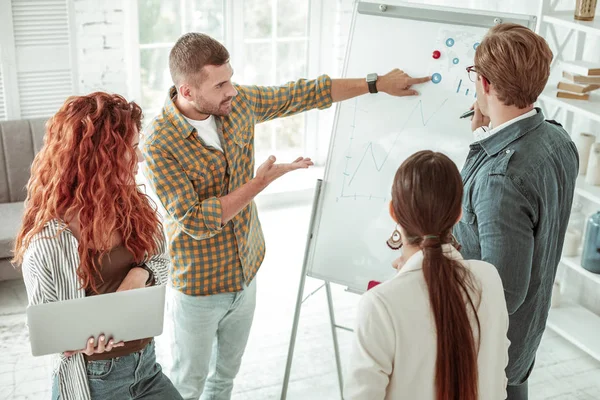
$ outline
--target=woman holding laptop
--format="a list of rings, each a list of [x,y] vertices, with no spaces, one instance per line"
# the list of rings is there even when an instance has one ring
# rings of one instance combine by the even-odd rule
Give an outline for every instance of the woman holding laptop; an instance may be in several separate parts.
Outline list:
[[[142,114],[140,107],[118,95],[97,92],[86,96],[69,97],[63,106],[47,123],[44,145],[33,162],[23,223],[16,241],[14,262],[21,265],[30,305],[68,300],[166,283],[169,266],[161,224],[155,210],[135,182],[138,162],[142,160],[138,145]],[[92,337],[77,350],[58,354],[53,377],[53,399],[69,400],[110,399],[182,399],[156,361],[153,338],[116,343],[98,331],[98,337]]]

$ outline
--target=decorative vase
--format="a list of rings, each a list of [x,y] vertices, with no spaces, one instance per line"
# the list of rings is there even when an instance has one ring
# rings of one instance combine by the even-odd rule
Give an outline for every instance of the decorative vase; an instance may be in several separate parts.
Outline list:
[[[553,285],[551,300],[551,308],[556,308],[560,306],[561,300],[560,302],[561,292],[561,287],[559,282],[555,282]]]
[[[583,212],[583,205],[579,202],[574,202],[571,210],[571,214],[567,226],[567,230],[565,236],[562,253],[563,257],[573,257],[578,255],[580,248],[587,218]]]
[[[595,142],[596,138],[595,135],[588,133],[580,133],[574,140],[578,151],[580,160],[579,165],[579,174],[584,175],[586,174],[589,157],[590,153],[590,149]]]
[[[592,21],[595,15],[597,0],[576,0],[576,4],[574,16],[576,20],[588,21]]]
[[[562,257],[573,257],[578,255],[579,248],[581,237],[581,232],[571,231],[568,230],[565,234],[565,236],[562,253]]]
[[[586,231],[582,253],[581,260],[581,266],[588,271],[595,273],[600,273],[600,211],[590,217],[588,221]]]
[[[586,175],[585,179],[587,184],[594,185],[600,185],[600,143],[594,143],[590,149],[589,158]]]

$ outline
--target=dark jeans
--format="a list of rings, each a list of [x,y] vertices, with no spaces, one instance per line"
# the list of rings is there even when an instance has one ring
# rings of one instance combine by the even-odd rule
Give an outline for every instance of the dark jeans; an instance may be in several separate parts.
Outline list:
[[[522,383],[515,385],[507,385],[507,396],[506,400],[528,400],[528,380],[532,372],[535,365],[535,359],[534,359]]]
[[[514,386],[508,385],[507,388],[507,400],[528,400],[528,381],[526,380],[525,382],[519,385]]]
[[[182,398],[169,379],[162,372],[161,366],[156,362],[154,340],[142,350],[123,357],[119,357],[108,360],[92,361],[87,363],[87,374],[92,399],[129,400],[134,399],[157,400],[181,400]],[[52,400],[59,400],[57,379],[55,377],[52,393]]]

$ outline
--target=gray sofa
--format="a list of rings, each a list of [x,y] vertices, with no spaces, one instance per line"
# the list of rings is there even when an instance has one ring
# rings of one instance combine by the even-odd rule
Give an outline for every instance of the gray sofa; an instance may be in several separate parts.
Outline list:
[[[23,202],[26,197],[26,185],[30,176],[30,168],[35,155],[42,148],[46,118],[38,119],[6,121],[0,121],[0,280],[15,279],[21,277],[21,272],[15,269],[10,262],[15,237],[20,225],[24,207]]]

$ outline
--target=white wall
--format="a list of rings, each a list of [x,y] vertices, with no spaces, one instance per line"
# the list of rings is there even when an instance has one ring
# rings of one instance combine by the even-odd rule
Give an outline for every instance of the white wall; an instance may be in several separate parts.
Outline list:
[[[126,95],[129,91],[127,76],[125,41],[127,25],[125,19],[125,2],[132,0],[73,0],[74,18],[76,29],[76,36],[75,41],[77,49],[78,93],[85,94],[98,90],[108,91]]]
[[[127,65],[129,54],[126,58],[127,46],[126,41],[129,27],[127,8],[132,0],[73,0],[75,15],[79,93],[85,93],[101,89],[126,94],[130,92],[131,82],[127,81]],[[353,7],[355,0],[329,0],[324,3],[329,9],[323,14],[324,18],[323,25],[331,27],[330,32],[333,36],[333,53],[328,49],[321,54],[333,54],[333,60],[323,60],[323,72],[339,77],[343,63]],[[411,0],[415,3],[442,5],[483,9],[517,13],[538,14],[539,0]],[[584,57],[591,59],[597,58],[600,53],[600,41],[590,38]],[[575,0],[562,0],[561,4],[567,9],[572,8]]]

